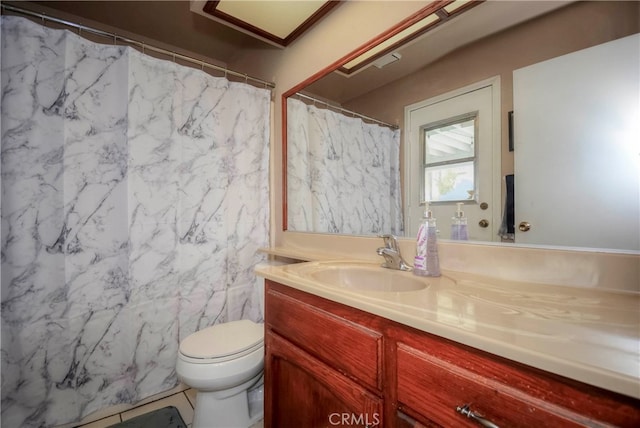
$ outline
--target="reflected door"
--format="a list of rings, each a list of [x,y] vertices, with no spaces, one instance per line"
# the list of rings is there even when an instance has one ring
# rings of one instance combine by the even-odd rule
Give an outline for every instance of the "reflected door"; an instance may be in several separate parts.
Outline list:
[[[514,71],[515,221],[517,243],[640,250],[640,35],[634,35],[546,61]]]
[[[437,219],[440,238],[449,239],[451,235],[450,223],[459,202],[468,220],[469,240],[498,241],[497,232],[500,220],[499,191],[493,181],[500,163],[494,161],[494,151],[499,154],[499,79],[497,78],[406,107],[405,140],[405,178],[407,193],[405,197],[406,232],[408,236],[415,236],[424,213],[424,202],[428,200],[433,216]],[[496,179],[499,186],[500,180],[499,175]]]

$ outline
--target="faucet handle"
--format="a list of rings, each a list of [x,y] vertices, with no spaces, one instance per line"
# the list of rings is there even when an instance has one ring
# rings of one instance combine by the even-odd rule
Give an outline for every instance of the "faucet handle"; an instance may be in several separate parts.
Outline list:
[[[396,236],[389,234],[379,235],[377,236],[383,239],[385,246],[377,249],[377,254],[385,258],[385,262],[381,267],[406,271],[412,270],[411,266],[406,263],[402,257]]]
[[[378,237],[383,239],[384,241],[385,247],[390,248],[396,250],[398,250],[397,237],[391,234],[381,234],[383,235],[378,235]]]

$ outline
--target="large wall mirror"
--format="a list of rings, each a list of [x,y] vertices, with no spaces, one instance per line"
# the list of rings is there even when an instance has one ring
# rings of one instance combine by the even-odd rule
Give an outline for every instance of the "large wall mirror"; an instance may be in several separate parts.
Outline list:
[[[640,136],[636,125],[640,110],[637,53],[639,49],[640,9],[638,2],[614,1],[592,2],[489,1],[476,3],[434,25],[429,31],[400,45],[363,67],[354,65],[365,47],[283,94],[285,173],[284,229],[288,231],[356,235],[394,234],[413,238],[420,215],[420,203],[427,199],[438,220],[441,237],[448,240],[450,219],[461,208],[469,220],[470,240],[640,251]],[[598,64],[582,87],[575,86],[570,71],[564,71],[564,80],[554,77],[566,57],[579,67],[582,51],[589,52],[590,60]],[[598,47],[626,39],[623,48],[637,52],[626,62],[628,50],[619,52],[620,60],[600,55]],[[595,103],[609,106],[604,111],[576,112],[592,102],[587,95],[621,94]],[[622,169],[627,174],[601,188],[598,177],[615,177]],[[594,216],[605,228],[599,231],[581,220]],[[533,207],[548,214],[529,214],[523,219],[524,207]],[[612,134],[626,135],[623,144],[609,141]],[[553,101],[534,94],[557,95]],[[595,129],[606,121],[605,134]],[[633,130],[621,117],[631,118]],[[617,224],[626,225],[609,231],[608,226]],[[527,181],[527,190],[517,190]]]

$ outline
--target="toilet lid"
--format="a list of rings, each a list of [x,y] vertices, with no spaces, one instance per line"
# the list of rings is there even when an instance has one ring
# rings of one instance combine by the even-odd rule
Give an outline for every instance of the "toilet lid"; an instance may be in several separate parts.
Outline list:
[[[264,340],[264,325],[255,323],[249,320],[240,320],[219,324],[203,329],[188,336],[180,344],[180,352],[187,357],[207,359],[224,357],[240,353],[254,347],[261,346]]]

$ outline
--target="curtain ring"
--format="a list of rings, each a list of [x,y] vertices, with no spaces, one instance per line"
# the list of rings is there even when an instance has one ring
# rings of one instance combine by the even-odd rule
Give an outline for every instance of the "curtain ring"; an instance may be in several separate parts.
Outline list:
[[[248,83],[248,75],[247,74],[243,75],[245,76],[245,83]]]
[[[142,43],[142,54],[145,54],[145,45],[146,44]]]
[[[173,61],[175,64],[176,60],[176,53],[174,52],[172,52],[173,56]]]
[[[204,71],[204,63],[205,65],[204,61],[201,61],[201,71]]]
[[[113,35],[113,44],[116,45],[117,45],[117,37],[115,33]]]

